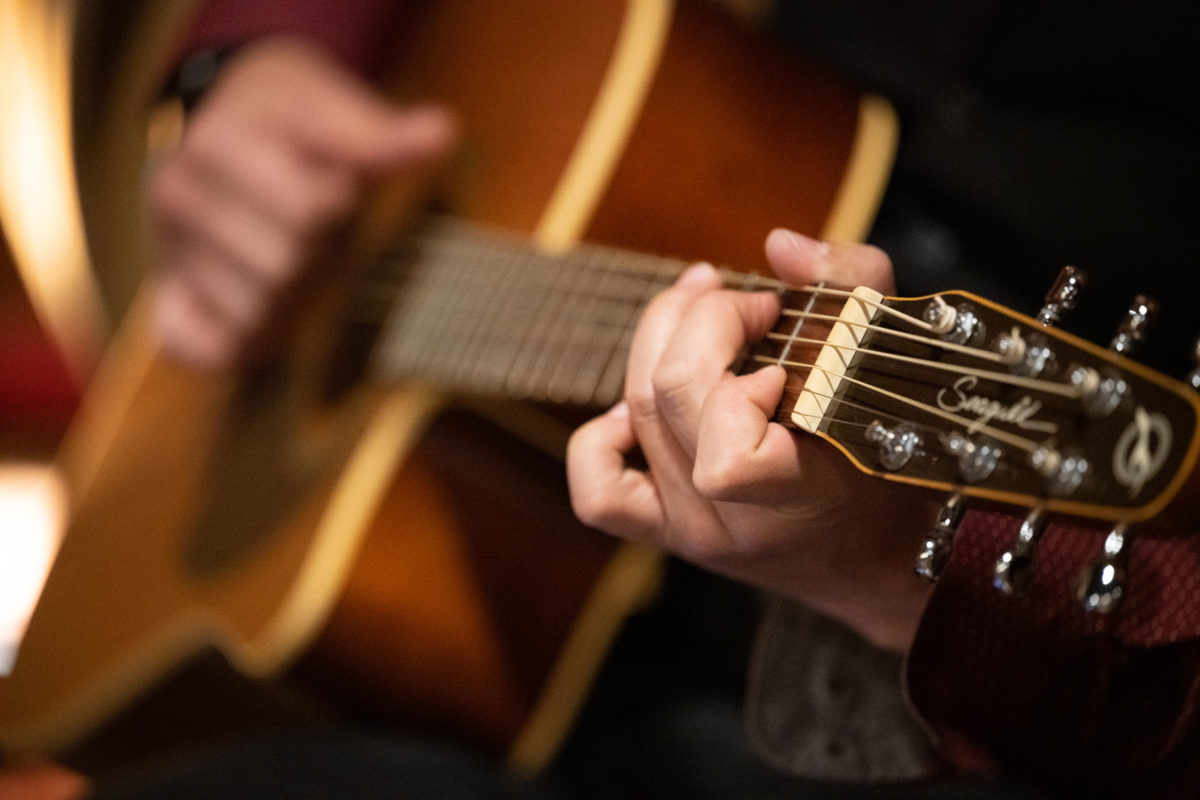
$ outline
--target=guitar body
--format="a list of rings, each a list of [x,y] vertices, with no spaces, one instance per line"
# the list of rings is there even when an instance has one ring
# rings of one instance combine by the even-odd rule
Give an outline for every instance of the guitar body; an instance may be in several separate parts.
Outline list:
[[[114,343],[63,451],[62,466],[76,502],[70,528],[0,701],[0,742],[9,753],[39,753],[71,747],[167,673],[206,647],[217,646],[233,665],[253,676],[274,674],[302,659],[296,671],[383,719],[416,720],[510,754],[513,763],[534,770],[552,755],[622,618],[652,593],[658,555],[613,542],[573,520],[558,461],[567,428],[542,411],[499,400],[450,401],[435,388],[380,386],[369,378],[334,407],[313,407],[313,368],[290,357],[256,375],[216,379],[193,374],[157,358],[142,311],[135,307]],[[759,270],[763,233],[778,224],[849,239],[864,234],[882,190],[894,135],[888,116],[864,115],[858,94],[753,45],[705,6],[647,1],[454,0],[422,9],[398,55],[396,90],[403,99],[435,98],[457,109],[466,135],[462,155],[437,197],[460,216],[528,233],[537,246],[558,252],[580,239]],[[383,199],[363,217],[364,241],[395,215]]]

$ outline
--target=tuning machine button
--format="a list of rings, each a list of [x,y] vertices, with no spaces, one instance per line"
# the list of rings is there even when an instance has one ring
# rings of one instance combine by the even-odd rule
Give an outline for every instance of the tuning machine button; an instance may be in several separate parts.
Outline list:
[[[1029,456],[1028,464],[1046,480],[1046,487],[1050,494],[1060,497],[1067,497],[1074,493],[1087,478],[1091,468],[1086,458],[1075,452],[1064,453],[1049,445],[1043,445],[1036,448]]]
[[[1074,266],[1065,266],[1060,272],[1051,288],[1045,297],[1043,306],[1037,315],[1037,320],[1045,326],[1059,325],[1064,315],[1074,308],[1078,294],[1086,286],[1087,280],[1086,273]]]
[[[930,582],[935,582],[943,570],[952,550],[954,534],[960,524],[965,510],[960,493],[954,493],[939,510],[934,527],[930,531],[915,561],[914,570],[920,576]]]
[[[911,459],[921,444],[920,438],[912,424],[902,423],[890,429],[877,419],[868,424],[865,434],[867,441],[879,445],[879,460],[884,467],[893,471],[903,468]]]
[[[1127,577],[1126,564],[1131,537],[1126,525],[1122,523],[1115,526],[1105,538],[1103,556],[1078,573],[1075,588],[1076,598],[1085,610],[1108,613],[1114,610],[1125,593]]]
[[[1194,367],[1184,380],[1195,390],[1200,391],[1200,337],[1194,342],[1192,354]]]
[[[948,453],[957,459],[961,476],[967,483],[977,483],[988,478],[999,462],[1002,452],[999,446],[986,440],[974,441],[962,431],[952,431],[943,436],[943,443]]]
[[[1045,526],[1040,507],[1033,510],[1022,523],[1014,544],[998,558],[994,567],[993,587],[1009,596],[1020,596],[1025,594],[1032,584],[1034,573],[1034,555],[1037,543]]]
[[[1129,385],[1120,375],[1111,373],[1103,374],[1090,367],[1076,365],[1068,372],[1067,381],[1079,390],[1083,409],[1086,414],[1093,419],[1102,419],[1112,413],[1130,393]]]
[[[1144,342],[1147,328],[1157,313],[1157,303],[1150,297],[1139,294],[1134,298],[1109,347],[1113,352],[1123,355],[1129,355]]]

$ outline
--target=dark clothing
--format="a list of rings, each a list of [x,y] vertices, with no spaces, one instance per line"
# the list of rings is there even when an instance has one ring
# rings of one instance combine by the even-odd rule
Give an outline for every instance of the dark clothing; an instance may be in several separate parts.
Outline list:
[[[972,290],[1033,315],[1060,266],[1070,263],[1086,269],[1092,279],[1064,327],[1105,346],[1135,293],[1157,296],[1161,311],[1139,360],[1180,377],[1192,366],[1190,351],[1200,324],[1193,312],[1200,233],[1192,218],[1200,195],[1200,111],[1195,104],[1200,7],[1187,2],[1024,2],[905,0],[887,5],[857,0],[780,0],[775,29],[802,53],[814,54],[893,101],[901,118],[901,140],[893,179],[871,238],[892,255],[902,293],[916,295],[956,287]],[[969,512],[956,538],[955,553],[926,610],[905,675],[910,699],[944,755],[965,772],[1014,775],[1065,796],[1192,796],[1200,785],[1198,694],[1200,690],[1200,606],[1196,592],[1200,550],[1194,538],[1156,538],[1151,525],[1134,535],[1126,601],[1109,617],[1082,611],[1071,595],[1076,574],[1099,555],[1106,528],[1059,525],[1048,528],[1038,548],[1036,583],[1025,598],[1009,598],[992,589],[992,566],[1016,536],[1019,517]]]

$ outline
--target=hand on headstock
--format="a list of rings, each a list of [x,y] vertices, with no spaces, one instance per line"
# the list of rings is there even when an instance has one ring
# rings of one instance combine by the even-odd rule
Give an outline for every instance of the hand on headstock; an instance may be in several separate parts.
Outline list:
[[[779,317],[780,297],[773,293],[745,293],[723,289],[719,274],[708,266],[695,267],[649,305],[636,329],[628,368],[625,401],[577,431],[568,450],[568,472],[575,509],[584,521],[616,535],[654,544],[708,568],[792,597],[849,624],[878,645],[902,651],[908,647],[928,591],[907,566],[932,510],[920,494],[902,486],[871,481],[824,440],[794,435],[773,419],[789,378],[779,364],[737,376],[729,368],[748,344],[763,336]],[[828,245],[779,230],[767,238],[767,258],[786,283],[800,285],[822,280],[891,289],[891,263],[879,249],[858,245]],[[626,457],[639,447],[649,468],[633,467]]]
[[[1153,304],[1139,297],[1108,352],[1050,326],[1068,312],[1083,281],[1078,271],[1065,272],[1036,320],[959,291],[910,300],[883,297],[891,282],[890,262],[874,247],[826,245],[778,231],[767,242],[768,259],[784,281],[778,292],[749,294],[725,290],[716,271],[697,266],[649,305],[633,341],[624,402],[576,432],[567,457],[573,501],[583,520],[617,535],[654,544],[704,566],[797,599],[850,625],[878,645],[905,650],[927,595],[909,570],[916,549],[918,575],[936,580],[965,506],[973,501],[1032,509],[1013,546],[996,565],[996,587],[1017,594],[1030,580],[1035,550],[1045,520],[1058,514],[1103,520],[1114,525],[1095,568],[1080,576],[1079,596],[1087,608],[1106,611],[1120,598],[1131,524],[1160,513],[1177,493],[1196,459],[1199,405],[1189,390],[1125,358],[1144,334]],[[941,510],[905,485],[948,492],[952,500]],[[753,372],[736,376],[728,369],[748,348]],[[647,470],[627,463],[635,447],[645,456]],[[785,425],[818,434],[795,436]]]

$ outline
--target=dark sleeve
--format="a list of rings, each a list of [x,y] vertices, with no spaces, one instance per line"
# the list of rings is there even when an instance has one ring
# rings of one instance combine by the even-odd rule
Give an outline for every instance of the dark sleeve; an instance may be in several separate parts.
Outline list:
[[[374,72],[382,66],[391,38],[397,35],[402,6],[413,5],[391,0],[284,0],[207,0],[200,7],[177,48],[180,58],[203,49],[231,46],[269,34],[292,34],[318,42],[356,71],[366,74]]]
[[[809,611],[790,599],[771,597],[750,664],[745,714],[747,737],[758,756],[780,772],[801,778],[839,783],[899,783],[931,779],[944,771],[925,734],[906,705],[900,687],[901,664],[899,656],[871,647],[847,627]]]
[[[1108,615],[1084,611],[1074,598],[1073,581],[1101,552],[1106,530],[1063,525],[1047,527],[1037,550],[1035,583],[1024,597],[1012,598],[992,588],[993,564],[1014,539],[1021,520],[1002,514],[970,513],[956,536],[954,551],[925,612],[906,669],[908,697],[936,737],[941,753],[965,773],[1003,774],[1073,797],[1189,797],[1200,784],[1200,567],[1200,546],[1194,537],[1134,538],[1128,557],[1128,590],[1121,604]]]

